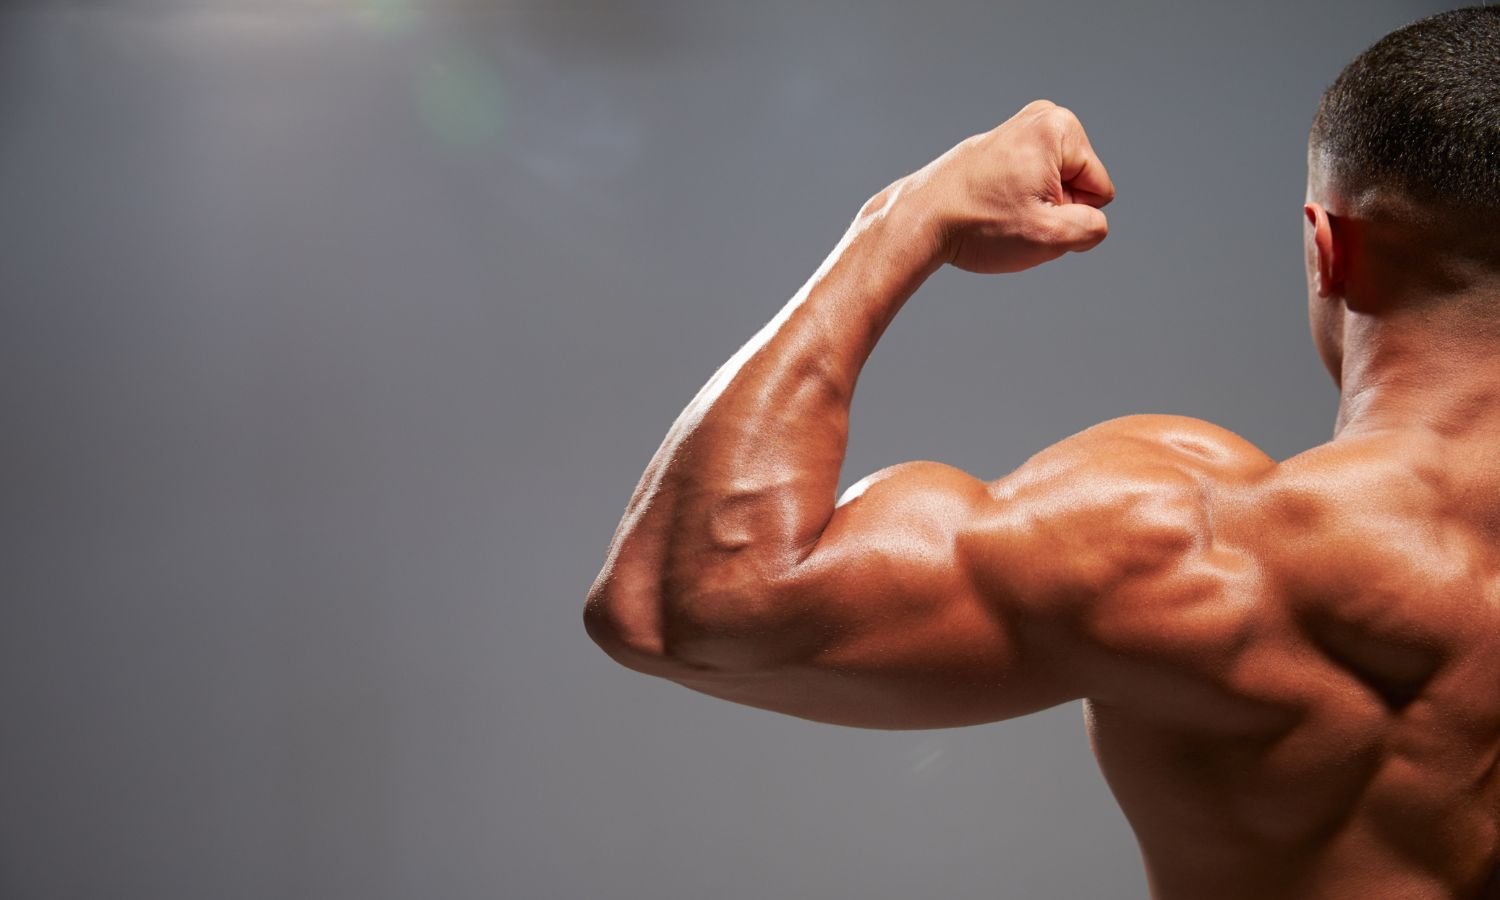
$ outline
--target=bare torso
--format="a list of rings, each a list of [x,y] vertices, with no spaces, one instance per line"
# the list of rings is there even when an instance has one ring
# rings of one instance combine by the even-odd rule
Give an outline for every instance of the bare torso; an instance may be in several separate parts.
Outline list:
[[[1155,896],[1163,900],[1262,898],[1500,898],[1495,870],[1500,854],[1500,524],[1500,477],[1479,443],[1400,433],[1340,440],[1288,461],[1223,506],[1214,532],[1233,560],[1236,548],[1251,549],[1247,564],[1214,581],[1227,603],[1250,611],[1236,626],[1242,648],[1194,669],[1201,683],[1163,686],[1176,697],[1148,708],[1089,700],[1086,714],[1098,761],[1140,840]],[[1179,576],[1165,573],[1167,591]]]
[[[818,721],[863,728],[940,728],[1009,719],[1082,698],[1100,764],[1139,839],[1157,900],[1426,900],[1499,897],[1495,873],[1500,850],[1500,467],[1494,334],[1474,336],[1466,320],[1437,332],[1433,307],[1408,329],[1381,332],[1382,362],[1343,382],[1337,440],[1279,464],[1231,432],[1192,418],[1138,415],[1103,423],[1046,448],[1006,477],[987,482],[934,462],[902,463],[864,479],[835,501],[855,379],[879,336],[924,279],[945,263],[985,274],[1016,271],[1102,241],[1113,187],[1072,113],[1041,100],[876,195],[806,286],[714,375],[675,423],[639,482],[584,610],[589,633],[618,662],[716,697]]]

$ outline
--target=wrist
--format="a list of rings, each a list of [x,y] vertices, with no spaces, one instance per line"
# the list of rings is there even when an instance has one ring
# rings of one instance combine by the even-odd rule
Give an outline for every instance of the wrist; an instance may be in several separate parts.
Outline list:
[[[855,220],[855,230],[879,243],[881,251],[891,263],[905,268],[920,279],[924,279],[951,260],[944,227],[933,203],[911,175],[895,182],[876,194],[862,206]]]

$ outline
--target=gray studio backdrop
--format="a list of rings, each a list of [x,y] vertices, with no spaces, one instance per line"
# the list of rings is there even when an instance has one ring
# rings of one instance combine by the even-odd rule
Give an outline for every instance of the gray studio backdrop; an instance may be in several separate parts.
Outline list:
[[[1159,410],[1208,417],[1285,456],[1327,437],[1336,400],[1305,333],[1300,243],[1304,135],[1320,91],[1353,54],[1392,27],[1451,4],[1376,0],[1297,2],[724,3],[573,0],[422,5],[410,0],[8,2],[0,19],[0,897],[221,900],[241,898],[663,898],[1143,898],[1136,846],[1091,760],[1077,705],[971,730],[893,733],[838,728],[732,706],[617,668],[586,639],[580,605],[631,488],[671,420],[706,377],[810,275],[869,193],[1039,96],[1078,112],[1119,186],[1110,239],[1096,251],[1015,277],[939,273],[890,330],[861,383],[845,483],[905,458],[936,458],[994,478],[1068,433],[1113,415]]]

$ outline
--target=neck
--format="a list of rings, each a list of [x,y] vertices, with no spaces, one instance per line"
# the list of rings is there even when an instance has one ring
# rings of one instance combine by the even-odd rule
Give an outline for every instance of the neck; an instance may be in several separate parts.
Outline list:
[[[1500,329],[1494,324],[1477,324],[1458,305],[1430,308],[1402,316],[1348,313],[1345,323],[1340,398],[1335,437],[1394,430],[1424,430],[1441,437],[1500,436]]]

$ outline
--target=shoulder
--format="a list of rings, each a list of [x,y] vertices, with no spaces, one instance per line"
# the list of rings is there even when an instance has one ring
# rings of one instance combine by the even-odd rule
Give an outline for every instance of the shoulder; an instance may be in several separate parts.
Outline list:
[[[1015,472],[991,484],[991,521],[980,531],[988,562],[981,570],[997,574],[997,591],[1036,621],[1066,619],[1066,630],[1082,635],[1095,647],[1146,658],[1201,651],[1209,645],[1229,646],[1243,633],[1256,591],[1251,530],[1239,527],[1261,486],[1275,472],[1276,462],[1234,432],[1195,418],[1141,414],[1108,421],[1078,433],[1037,454]]]
[[[1037,453],[1016,471],[988,485],[1000,529],[1027,543],[1049,539],[1066,545],[1047,548],[1056,564],[1066,564],[1068,557],[1105,555],[1125,567],[1146,562],[1142,557],[1205,537],[1203,530],[1212,527],[1215,509],[1266,479],[1276,468],[1275,461],[1243,438],[1226,429],[1198,419],[1165,415],[1136,415],[1109,420],[1082,431]]]
[[[1474,562],[1488,554],[1461,499],[1466,488],[1454,479],[1466,467],[1463,461],[1448,458],[1440,445],[1419,433],[1346,438],[1311,449],[1284,462],[1256,493],[1256,521],[1261,530],[1260,550],[1288,596],[1298,598],[1299,606],[1336,606],[1346,612],[1367,603],[1387,603],[1399,596],[1430,596],[1449,581],[1465,582],[1474,576]]]
[[[1226,477],[1259,477],[1275,467],[1275,461],[1244,438],[1225,428],[1203,420],[1185,416],[1150,414],[1120,417],[1097,424],[1053,445],[1032,459],[1058,458],[1094,467],[1139,464],[1155,470],[1162,466],[1222,475]]]
[[[1342,518],[1353,524],[1352,513],[1370,520],[1414,511],[1429,512],[1436,498],[1451,492],[1451,460],[1446,459],[1440,441],[1416,432],[1392,435],[1380,434],[1339,440],[1314,447],[1278,465],[1274,478],[1267,480],[1262,494],[1266,513],[1290,527],[1316,526],[1324,530]]]

